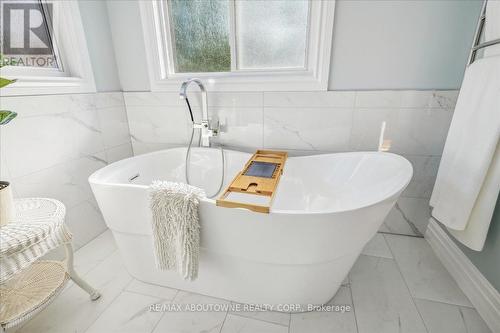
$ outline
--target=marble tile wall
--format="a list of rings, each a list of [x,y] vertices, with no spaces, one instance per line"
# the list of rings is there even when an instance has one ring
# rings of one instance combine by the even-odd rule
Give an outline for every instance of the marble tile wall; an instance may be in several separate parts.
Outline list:
[[[270,92],[208,93],[210,114],[220,120],[223,132],[218,139],[220,143],[232,148],[251,151],[259,148],[286,149],[293,155],[312,154],[330,152],[378,150],[382,122],[385,122],[385,142],[390,145],[389,151],[403,155],[414,165],[414,176],[402,198],[389,217],[381,231],[417,235],[425,229],[429,212],[427,203],[432,191],[447,133],[458,94],[456,90],[444,91],[339,91],[317,92]],[[185,102],[179,99],[179,93],[126,92],[124,94],[134,154],[139,154],[175,146],[186,145],[190,134],[190,121]],[[198,93],[192,93],[190,99],[194,112],[199,116],[200,99]]]
[[[228,147],[248,151],[260,148],[287,149],[293,155],[360,150],[377,150],[381,123],[386,122],[385,139],[390,141],[390,151],[404,156],[414,165],[414,178],[380,231],[417,235],[425,230],[429,212],[428,203],[458,91],[357,91],[332,92],[271,92],[209,93],[209,105],[211,114],[219,119],[223,130],[218,141]],[[106,164],[132,155],[132,150],[136,154],[187,144],[190,133],[190,123],[184,100],[180,100],[177,93],[128,92],[42,96],[4,97],[0,102],[1,108],[14,110],[20,114],[13,123],[1,128],[0,178],[12,181],[15,197],[44,196],[57,198],[65,203],[68,209],[68,224],[75,234],[75,246],[81,246],[104,230],[105,226],[87,181],[89,175]],[[194,112],[199,115],[199,96],[195,92],[191,98]]]
[[[87,179],[90,174],[109,163],[132,155],[128,122],[122,92],[110,93],[9,97],[2,97],[0,103],[1,108],[17,111],[18,117],[6,126],[2,126],[0,134],[1,142],[1,171],[0,178],[11,181],[13,185],[14,195],[18,197],[50,197],[63,201],[67,208],[67,222],[74,235],[74,245],[78,248],[104,231],[106,227],[89,186]]]

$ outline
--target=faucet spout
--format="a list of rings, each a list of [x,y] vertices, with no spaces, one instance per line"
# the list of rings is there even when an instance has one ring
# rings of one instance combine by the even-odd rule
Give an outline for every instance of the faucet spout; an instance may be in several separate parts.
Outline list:
[[[187,90],[188,86],[192,83],[196,83],[198,86],[201,92],[202,98],[202,121],[208,121],[208,108],[207,91],[203,83],[200,79],[196,78],[192,78],[182,83],[180,91],[180,98],[183,99],[187,99]]]
[[[180,90],[180,98],[186,100],[190,109],[187,94],[187,89],[189,85],[193,82],[197,84],[201,92],[202,99],[202,103],[201,107],[202,111],[202,118],[200,123],[195,123],[191,113],[191,115],[193,122],[193,129],[201,129],[201,145],[204,147],[210,147],[210,138],[217,136],[219,129],[217,125],[216,128],[212,128],[209,117],[208,112],[208,106],[207,91],[203,83],[200,79],[196,78],[192,78],[182,83]]]

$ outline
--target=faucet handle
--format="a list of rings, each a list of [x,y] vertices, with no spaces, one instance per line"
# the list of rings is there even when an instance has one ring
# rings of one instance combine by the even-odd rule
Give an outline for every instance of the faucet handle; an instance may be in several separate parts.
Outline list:
[[[219,134],[220,128],[220,123],[218,119],[216,120],[211,120],[209,124],[209,128],[212,132],[212,136],[217,136]]]

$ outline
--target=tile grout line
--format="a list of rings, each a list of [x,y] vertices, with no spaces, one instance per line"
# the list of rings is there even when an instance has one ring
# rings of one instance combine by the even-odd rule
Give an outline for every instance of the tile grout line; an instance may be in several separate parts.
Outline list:
[[[225,316],[220,329],[219,332],[220,333],[222,332],[223,328],[227,318],[229,311],[229,309],[228,309],[225,314]]]
[[[291,321],[292,313],[289,314],[289,319],[288,328],[287,332],[290,333],[291,327]]]
[[[355,322],[356,332],[360,333],[359,332],[359,329],[357,317],[355,307],[354,296],[353,298],[352,287],[351,280],[349,274],[351,273],[348,273],[348,278],[349,290],[351,297],[352,304],[354,316]]]
[[[116,301],[118,297],[122,295],[125,289],[125,288],[129,286],[133,280],[133,278],[131,278],[129,282],[124,286],[118,294],[118,295],[113,298],[108,305],[103,308],[99,313],[97,317],[88,325],[86,329],[84,329],[82,333],[87,333],[92,326],[92,325],[96,323],[97,321],[110,306]],[[102,294],[101,297],[103,297]]]
[[[231,312],[233,313],[227,313],[234,316],[236,316],[247,319],[254,320],[270,324],[276,325],[284,327],[288,327],[290,325],[282,324],[270,321],[257,318],[243,315],[242,314]]]
[[[421,238],[423,238],[424,237],[422,233],[420,231],[415,225],[415,223],[409,219],[403,209],[399,206],[398,202],[396,201],[395,205],[394,203],[394,208],[400,213],[404,221],[409,225],[412,230],[413,233]]]
[[[101,316],[114,302],[132,282],[133,278],[131,277],[130,281],[121,289],[120,293],[117,294],[111,301],[108,305],[101,310],[99,314],[95,319],[96,320],[92,321],[82,333],[84,333],[88,331],[91,327]],[[115,250],[108,254],[105,258],[101,260],[95,265],[86,273],[82,276],[85,278],[94,270],[107,259],[111,257],[111,256],[119,251],[116,247]],[[98,236],[93,239],[93,240],[86,244],[87,245],[94,241],[97,237],[101,236],[104,232]],[[108,228],[107,232],[108,230],[111,232]],[[113,241],[114,243],[114,239],[113,237]],[[103,295],[100,296],[103,297]]]
[[[152,328],[150,332],[151,333],[153,333],[155,331],[159,324],[162,320],[166,313],[164,310],[160,317],[156,323]],[[173,298],[172,300],[168,302],[171,304],[173,303]],[[177,292],[175,296],[174,295],[174,299],[175,297],[179,291],[178,289]]]
[[[392,249],[390,244],[387,240],[385,235],[383,236],[388,246],[390,251],[394,258],[393,261],[394,261],[402,279],[407,289],[411,299],[412,303],[414,306],[421,320],[424,327],[428,333],[430,333],[425,321],[415,301],[415,297],[414,297],[402,272],[393,250]]]
[[[415,235],[399,233],[389,232],[381,231],[377,231],[377,233],[379,233],[383,235],[390,235],[406,237],[421,238],[422,238],[423,240],[424,236]]]
[[[143,293],[136,291],[125,289],[132,283],[130,283],[123,289],[123,293],[124,292],[130,293],[142,296],[151,297],[158,299],[158,300],[171,302],[173,301],[173,297],[171,300],[168,299],[155,296],[149,294]],[[137,279],[132,278],[132,282]]]
[[[435,300],[419,297],[412,297],[417,300],[421,300],[446,305],[460,307],[468,308],[469,309],[473,309],[477,311],[474,306],[470,306],[459,304],[450,303],[441,301]]]

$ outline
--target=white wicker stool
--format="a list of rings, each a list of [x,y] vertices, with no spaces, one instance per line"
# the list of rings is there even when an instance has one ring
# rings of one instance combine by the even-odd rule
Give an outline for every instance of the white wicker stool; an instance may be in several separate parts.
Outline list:
[[[73,260],[72,236],[64,224],[65,214],[65,206],[57,200],[41,198],[15,199],[15,220],[0,228],[0,325],[3,330],[16,325],[30,318],[47,306],[63,288],[70,278],[90,295],[91,300],[97,300],[101,295],[78,276],[74,269]],[[66,258],[65,262],[45,260],[37,260],[42,256],[63,244],[66,250]]]

